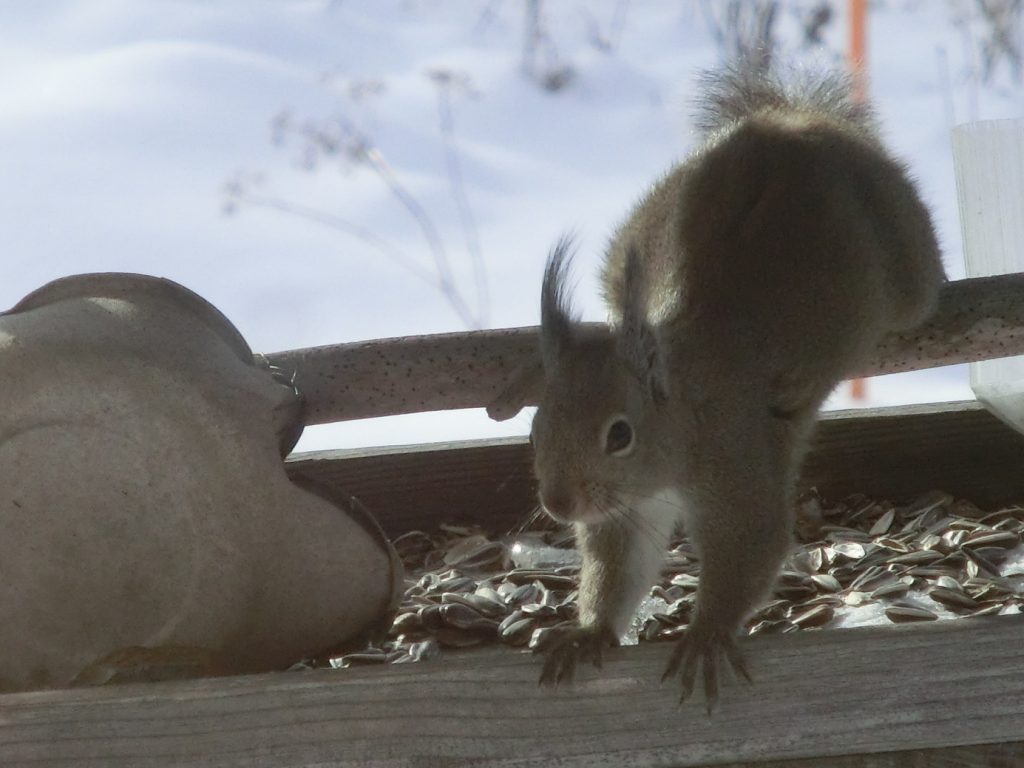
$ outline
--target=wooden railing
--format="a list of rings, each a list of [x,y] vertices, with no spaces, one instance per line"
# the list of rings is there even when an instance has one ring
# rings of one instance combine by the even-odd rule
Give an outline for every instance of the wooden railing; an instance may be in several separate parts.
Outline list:
[[[306,400],[306,423],[310,425],[370,417],[462,408],[487,407],[521,366],[536,364],[536,327],[395,338],[309,348],[267,355],[272,364],[296,374],[296,381]],[[1024,274],[951,281],[942,290],[938,311],[930,322],[911,332],[892,334],[881,341],[870,363],[850,376],[871,376],[1024,354]]]

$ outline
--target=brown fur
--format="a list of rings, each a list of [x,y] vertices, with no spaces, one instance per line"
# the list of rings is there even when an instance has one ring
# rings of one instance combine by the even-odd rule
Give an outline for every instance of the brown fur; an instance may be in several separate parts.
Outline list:
[[[820,405],[832,388],[860,363],[885,332],[918,325],[932,313],[944,275],[929,216],[902,166],[881,147],[869,111],[850,102],[843,82],[830,78],[792,89],[767,76],[733,70],[705,80],[704,146],[655,185],[615,234],[601,275],[615,335],[613,346],[579,338],[564,289],[569,247],[563,242],[552,256],[545,279],[542,328],[545,389],[534,423],[535,462],[542,502],[556,516],[575,522],[584,559],[580,597],[581,626],[553,643],[542,679],[551,683],[571,677],[577,658],[600,661],[600,648],[622,632],[639,599],[655,580],[672,527],[665,516],[682,521],[701,558],[701,581],[691,630],[671,658],[668,675],[681,668],[685,698],[700,667],[709,706],[718,691],[718,665],[723,657],[745,674],[733,637],[769,591],[791,540],[794,484]],[[618,413],[632,426],[635,446],[622,455],[608,455],[605,431]]]

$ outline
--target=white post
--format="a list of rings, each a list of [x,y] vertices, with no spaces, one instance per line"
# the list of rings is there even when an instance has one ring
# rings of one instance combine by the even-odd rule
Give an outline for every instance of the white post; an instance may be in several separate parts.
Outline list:
[[[1024,119],[972,122],[953,129],[953,151],[966,267],[969,278],[1024,271]],[[1024,432],[1024,356],[985,361],[970,364],[971,385],[977,397],[987,408],[1019,431]]]

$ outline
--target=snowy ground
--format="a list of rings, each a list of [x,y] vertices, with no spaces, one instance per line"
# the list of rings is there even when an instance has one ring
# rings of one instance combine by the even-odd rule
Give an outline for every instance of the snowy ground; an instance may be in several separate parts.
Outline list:
[[[281,213],[243,205],[233,217],[221,214],[226,180],[263,174],[256,193],[341,216],[430,266],[424,234],[368,164],[331,159],[312,172],[301,168],[301,143],[271,146],[270,118],[286,109],[298,120],[346,119],[365,133],[434,225],[472,305],[473,274],[448,177],[438,115],[438,87],[427,74],[438,69],[469,78],[473,93],[453,93],[454,141],[488,271],[488,327],[535,324],[541,267],[548,248],[567,229],[578,233],[579,304],[588,318],[601,319],[593,278],[605,238],[645,187],[692,145],[688,111],[695,70],[715,64],[718,53],[697,2],[631,2],[609,52],[593,44],[597,34],[609,35],[617,2],[547,2],[545,20],[558,59],[539,66],[571,66],[575,76],[565,89],[549,93],[521,73],[523,3],[476,0],[260,0],[46,0],[3,6],[0,16],[0,228],[5,234],[0,307],[60,275],[88,271],[138,271],[170,277],[199,292],[226,313],[259,352],[378,337],[456,330],[465,327],[440,295],[388,260],[364,240]],[[874,2],[869,33],[871,85],[891,145],[910,165],[939,225],[950,277],[963,277],[949,134],[954,121],[1024,116],[1024,92],[1003,77],[994,89],[972,86],[968,39],[950,23],[950,3]],[[497,426],[476,411],[375,420],[308,430],[301,449],[399,443],[526,432],[525,419]],[[869,383],[868,405],[971,397],[963,367],[880,378]],[[840,3],[828,37],[833,51],[844,51],[846,3]],[[791,41],[784,48],[791,59],[809,56]],[[783,37],[795,41],[793,18],[785,16]],[[379,83],[383,90],[366,96],[365,83]],[[849,404],[841,391],[831,405]]]

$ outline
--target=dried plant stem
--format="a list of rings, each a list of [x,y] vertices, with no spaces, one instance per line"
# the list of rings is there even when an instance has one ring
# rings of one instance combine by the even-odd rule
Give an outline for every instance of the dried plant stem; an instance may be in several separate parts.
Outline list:
[[[431,218],[416,198],[402,185],[394,171],[376,148],[370,148],[364,151],[364,158],[394,196],[413,218],[423,234],[434,261],[438,277],[438,288],[458,314],[465,324],[471,328],[478,329],[482,327],[481,319],[473,313],[458,290],[444,246]]]
[[[421,280],[440,292],[468,329],[482,328],[481,314],[473,312],[459,290],[441,238],[429,214],[410,191],[403,185],[398,176],[366,133],[350,120],[342,116],[323,127],[312,122],[296,126],[285,113],[274,120],[275,142],[280,144],[284,134],[295,133],[306,145],[306,165],[312,169],[321,158],[340,157],[351,163],[368,166],[411,217],[425,239],[435,267],[434,273],[422,267],[404,251],[365,228],[343,218],[316,208],[301,205],[284,199],[252,194],[240,180],[228,184],[228,195],[234,203],[246,202],[319,223],[353,236],[370,245]]]
[[[612,18],[609,28],[608,38],[609,49],[614,49],[618,44],[624,29],[629,8],[629,0],[618,0],[614,6]]]
[[[763,68],[769,68],[776,48],[774,27],[778,17],[779,3],[775,0],[729,0],[723,4],[702,0],[700,7],[722,55],[728,60],[737,59],[752,62]]]
[[[438,275],[420,266],[401,249],[376,235],[370,230],[343,218],[312,208],[269,196],[256,195],[246,192],[239,192],[234,195],[237,202],[273,210],[320,224],[352,236],[370,246],[418,279],[441,292],[466,324],[471,326],[475,326],[476,320],[458,293]]]
[[[440,129],[443,141],[446,170],[451,188],[451,193],[456,204],[474,274],[477,302],[477,320],[480,326],[486,325],[489,306],[489,296],[486,269],[476,223],[466,193],[461,167],[454,140],[454,122],[451,104],[451,89],[446,83],[438,82],[438,104]]]
[[[530,77],[534,77],[536,73],[536,53],[539,43],[543,40],[544,34],[541,19],[541,0],[525,0],[523,43],[521,66],[523,73]]]

